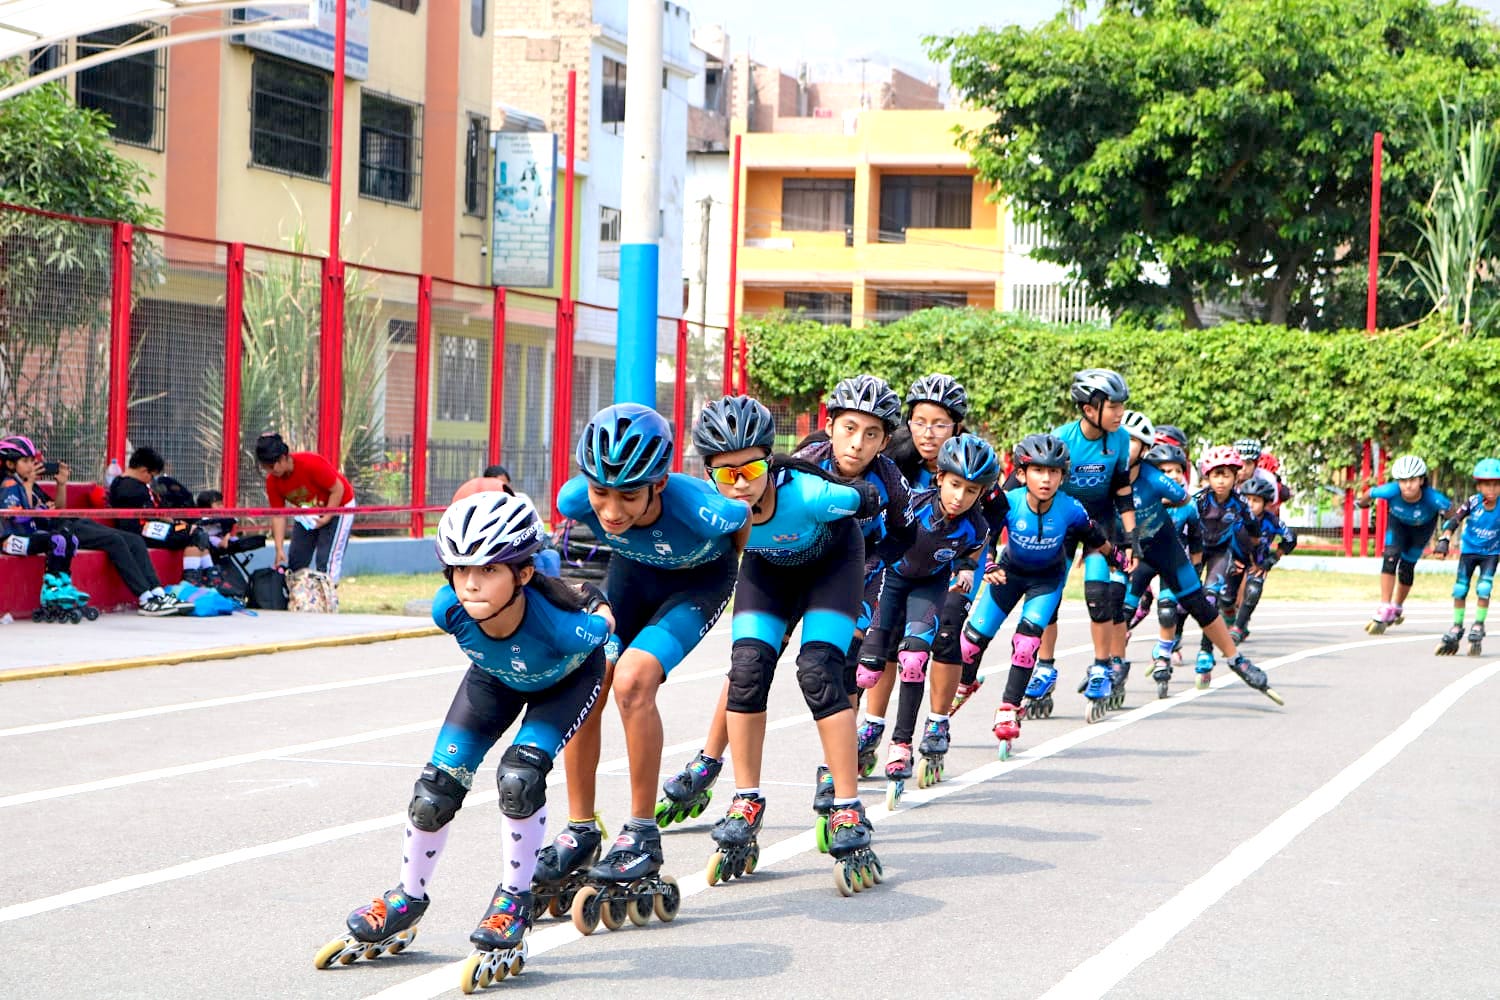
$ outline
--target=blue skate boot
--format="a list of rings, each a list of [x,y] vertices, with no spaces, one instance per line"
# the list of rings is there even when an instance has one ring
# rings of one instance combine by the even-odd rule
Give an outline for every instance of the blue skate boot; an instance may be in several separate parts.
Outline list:
[[[1033,719],[1050,717],[1054,707],[1052,693],[1056,685],[1058,673],[1052,660],[1038,660],[1024,694],[1022,713],[1024,717]]]
[[[1107,663],[1097,661],[1090,666],[1083,693],[1088,701],[1088,708],[1085,716],[1086,722],[1092,723],[1102,720],[1106,715],[1108,703],[1112,695],[1111,671]]]
[[[1214,657],[1212,652],[1205,650],[1200,650],[1195,663],[1196,687],[1200,690],[1206,689],[1210,686],[1214,664]]]

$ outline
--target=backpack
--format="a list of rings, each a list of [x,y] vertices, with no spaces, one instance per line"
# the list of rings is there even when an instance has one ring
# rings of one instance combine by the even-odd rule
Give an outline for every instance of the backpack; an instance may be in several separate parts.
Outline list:
[[[250,574],[249,585],[248,606],[265,610],[286,610],[288,606],[288,593],[285,574],[279,568],[267,567],[256,570]]]
[[[336,584],[328,574],[308,569],[288,572],[286,578],[288,595],[287,609],[293,611],[321,613],[338,613],[338,598]]]
[[[194,495],[184,486],[180,482],[169,476],[161,475],[154,478],[153,489],[162,507],[169,508],[194,508],[196,504]]]

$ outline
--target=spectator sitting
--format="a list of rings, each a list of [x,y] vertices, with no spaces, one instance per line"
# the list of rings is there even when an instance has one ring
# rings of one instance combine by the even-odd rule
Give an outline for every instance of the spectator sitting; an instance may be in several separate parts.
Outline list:
[[[184,579],[193,584],[213,588],[218,587],[222,581],[218,565],[220,561],[235,553],[253,550],[264,546],[266,539],[264,535],[241,535],[237,533],[238,520],[232,516],[219,517],[201,517],[198,522],[207,554],[199,557],[197,562],[189,564],[187,556],[184,560]],[[221,508],[225,507],[222,491],[209,489],[196,494],[195,504],[199,509]]]
[[[136,449],[129,458],[126,469],[109,485],[107,497],[109,507],[117,509],[139,509],[162,510],[192,506],[193,498],[178,481],[164,474],[166,462],[154,448],[144,446]],[[196,585],[198,580],[187,575],[188,567],[198,568],[200,557],[207,556],[202,530],[188,520],[159,516],[151,519],[117,518],[114,526],[120,530],[142,536],[147,547],[184,552],[184,579]]]
[[[272,533],[276,563],[292,571],[310,568],[325,573],[336,583],[341,575],[342,558],[352,527],[353,515],[332,513],[338,509],[350,509],[356,507],[353,487],[346,477],[324,458],[312,452],[292,452],[279,434],[267,433],[258,438],[255,448],[257,463],[266,476],[268,506],[313,508],[328,511],[321,514],[306,514],[296,517],[288,553],[285,516],[272,518]]]

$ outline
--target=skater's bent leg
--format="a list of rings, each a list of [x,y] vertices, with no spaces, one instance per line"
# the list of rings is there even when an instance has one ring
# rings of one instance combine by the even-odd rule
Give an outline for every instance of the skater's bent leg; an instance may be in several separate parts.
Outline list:
[[[846,710],[817,720],[818,731],[827,764],[834,780],[836,801],[851,800],[858,798],[857,775],[857,737],[854,711]]]
[[[606,668],[600,693],[589,716],[569,741],[563,751],[570,821],[590,821],[596,812],[597,771],[600,757],[604,708],[613,679],[614,669],[612,665]]]
[[[529,891],[536,868],[536,855],[546,842],[546,780],[553,766],[552,757],[538,746],[515,744],[505,751],[497,771],[497,783],[502,820],[501,853],[502,882],[506,892],[519,893]]]
[[[940,662],[934,659],[930,664],[930,675],[929,708],[931,713],[935,715],[946,716],[956,696],[958,686],[962,678],[963,669],[961,664]]]
[[[634,647],[625,650],[616,664],[614,690],[616,703],[624,724],[631,788],[631,817],[653,816],[660,778],[660,765],[664,739],[661,719],[656,703],[656,694],[665,677],[660,661],[650,653]]]
[[[722,759],[729,744],[730,738],[726,717],[729,692],[729,680],[723,684],[711,718],[703,749],[704,756],[714,759]]]
[[[404,835],[399,883],[415,898],[424,897],[446,844],[450,822],[461,806],[468,789],[461,781],[430,763],[425,767],[414,788]]]
[[[736,789],[758,788],[766,724],[766,709],[770,686],[779,652],[762,639],[740,638],[735,640],[732,648],[726,705],[726,721],[729,744],[732,750]]]

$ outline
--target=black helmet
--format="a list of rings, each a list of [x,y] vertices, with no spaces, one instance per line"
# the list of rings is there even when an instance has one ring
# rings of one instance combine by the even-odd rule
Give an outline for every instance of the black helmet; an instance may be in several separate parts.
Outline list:
[[[940,470],[946,471],[987,488],[998,479],[1000,470],[998,460],[992,447],[980,437],[970,432],[944,441],[937,458],[937,464]]]
[[[1074,402],[1080,405],[1093,402],[1095,396],[1104,396],[1109,402],[1122,403],[1129,399],[1129,392],[1124,379],[1119,373],[1112,370],[1092,368],[1075,372],[1072,379],[1071,396]]]
[[[1183,448],[1174,444],[1163,443],[1155,445],[1146,451],[1141,461],[1159,468],[1163,465],[1176,464],[1182,467],[1185,473],[1189,467],[1187,456]]]
[[[884,380],[867,373],[841,381],[827,399],[826,408],[831,417],[847,409],[869,414],[876,417],[882,421],[888,433],[896,428],[900,418],[901,403],[899,398]]]
[[[1155,429],[1155,444],[1174,444],[1186,450],[1188,442],[1186,435],[1180,428],[1174,425],[1156,424]]]
[[[705,457],[752,448],[763,448],[769,452],[774,446],[774,418],[765,406],[753,398],[741,395],[724,397],[706,405],[693,427],[693,443],[698,452]]]
[[[1014,451],[1014,465],[1017,470],[1030,466],[1060,469],[1066,474],[1070,466],[1070,457],[1066,443],[1052,434],[1033,434],[1025,437],[1018,443]]]
[[[1269,503],[1275,500],[1277,491],[1275,485],[1264,479],[1252,476],[1238,488],[1244,497],[1258,497]]]
[[[961,421],[966,417],[968,410],[968,399],[966,391],[960,383],[950,376],[938,372],[918,378],[912,385],[905,401],[908,414],[916,404],[925,402],[935,404],[947,410],[954,420]]]

